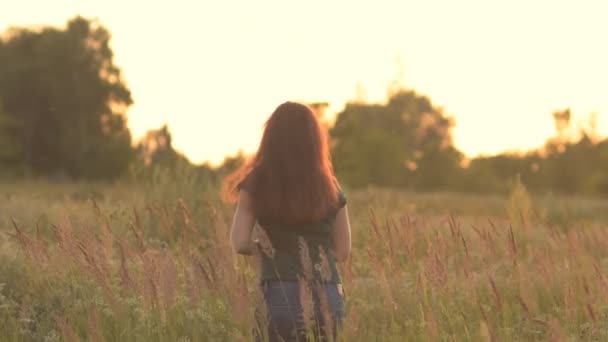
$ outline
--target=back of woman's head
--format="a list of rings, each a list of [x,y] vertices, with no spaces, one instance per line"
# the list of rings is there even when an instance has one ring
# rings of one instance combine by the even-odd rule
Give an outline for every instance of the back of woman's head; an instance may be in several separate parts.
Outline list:
[[[288,224],[302,224],[314,222],[322,219],[338,207],[338,192],[332,169],[326,133],[309,107],[293,102],[285,102],[277,107],[266,123],[263,135],[256,155],[241,169],[227,179],[227,183],[238,184],[252,196],[254,214],[260,220]]]

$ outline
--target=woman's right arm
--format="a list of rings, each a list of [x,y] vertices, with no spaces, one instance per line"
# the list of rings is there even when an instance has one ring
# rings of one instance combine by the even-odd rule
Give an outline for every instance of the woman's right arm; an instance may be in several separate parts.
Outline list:
[[[348,259],[351,249],[351,230],[349,221],[348,214],[347,206],[345,204],[338,212],[336,218],[334,229],[333,242],[333,249],[336,260],[340,262],[345,261]]]
[[[252,202],[249,194],[245,191],[240,191],[238,204],[234,216],[230,236],[232,245],[236,252],[240,254],[249,255],[253,254],[255,246],[251,238],[252,229],[255,223],[255,219],[252,208]]]

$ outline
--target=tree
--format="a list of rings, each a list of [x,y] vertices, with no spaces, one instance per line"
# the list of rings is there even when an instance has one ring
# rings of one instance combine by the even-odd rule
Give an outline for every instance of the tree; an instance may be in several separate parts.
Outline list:
[[[14,171],[18,168],[18,163],[20,152],[16,137],[10,133],[19,127],[19,123],[5,112],[3,110],[1,102],[0,104],[0,169],[3,170],[0,174],[5,174],[7,170]]]
[[[575,135],[571,126],[571,113],[569,109],[553,112],[556,130],[556,135],[547,140],[543,148],[523,154],[513,154],[505,153],[488,157],[480,157],[473,159],[463,173],[462,182],[460,189],[468,191],[495,192],[504,192],[508,191],[513,180],[518,178],[531,190],[538,192],[548,191],[569,194],[603,195],[608,194],[608,177],[606,171],[608,167],[608,140],[600,141],[594,133],[595,122],[594,115],[590,116],[588,131],[581,127],[580,135]]]
[[[557,136],[556,135],[556,140],[560,142],[568,142],[571,138],[570,124],[571,120],[571,112],[569,108],[566,109],[555,111],[552,113],[554,119]]]
[[[62,174],[75,178],[99,179],[115,177],[123,172],[133,157],[130,133],[126,125],[125,111],[132,102],[131,93],[123,81],[120,69],[113,63],[113,53],[110,47],[110,33],[96,21],[91,21],[78,17],[69,22],[66,29],[46,28],[40,30],[14,29],[4,36],[0,45],[0,96],[8,117],[19,124],[7,129],[7,134],[18,139],[20,160],[28,171],[44,175]]]
[[[543,175],[545,168],[539,155],[535,152],[531,152],[524,155],[509,153],[504,153],[492,156],[474,158],[463,172],[461,183],[458,188],[465,191],[482,192],[490,192],[507,193],[511,190],[514,180],[518,177],[529,189],[534,190],[546,188],[546,179]]]
[[[345,182],[352,186],[378,185],[383,186],[402,186],[420,189],[434,189],[449,186],[460,170],[461,153],[453,147],[450,131],[454,121],[444,115],[441,109],[434,107],[429,99],[412,91],[403,90],[393,94],[386,105],[372,104],[348,104],[343,112],[339,113],[335,126],[330,130],[333,141],[333,155],[336,171]]]
[[[165,123],[161,128],[153,130],[149,130],[137,146],[136,151],[137,159],[146,166],[159,166],[167,168],[174,166],[179,162],[183,162],[190,164],[186,157],[175,150],[172,144],[172,135],[167,125]]]

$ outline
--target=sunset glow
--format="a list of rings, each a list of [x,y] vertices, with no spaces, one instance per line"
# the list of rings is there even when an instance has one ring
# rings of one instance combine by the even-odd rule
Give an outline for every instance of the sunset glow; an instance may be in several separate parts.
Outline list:
[[[222,1],[187,1],[157,2],[105,0],[21,0],[4,6],[0,12],[0,32],[11,26],[51,25],[62,26],[77,14],[97,19],[114,34],[112,44],[116,59],[133,94],[135,104],[129,111],[129,125],[136,139],[167,122],[173,135],[175,147],[195,162],[220,162],[226,155],[255,149],[265,119],[281,101],[330,102],[329,114],[339,112],[347,101],[365,93],[368,101],[384,101],[390,84],[395,80],[428,96],[457,121],[453,133],[456,146],[469,156],[538,147],[555,132],[551,112],[568,107],[572,109],[575,125],[593,112],[598,113],[598,134],[608,136],[608,49],[605,44],[608,22],[605,18],[608,5],[600,1],[514,1],[504,2],[474,1],[370,1],[360,4],[350,1]]]

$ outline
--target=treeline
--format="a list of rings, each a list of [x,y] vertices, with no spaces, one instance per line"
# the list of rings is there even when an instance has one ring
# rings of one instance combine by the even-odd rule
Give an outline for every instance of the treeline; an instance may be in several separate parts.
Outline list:
[[[134,147],[126,122],[126,111],[132,103],[131,94],[122,77],[120,68],[114,64],[109,32],[97,22],[78,17],[69,22],[66,28],[12,29],[0,36],[0,177],[39,177],[74,180],[111,180],[126,176],[154,180],[160,172],[169,177],[178,177],[184,173],[216,182],[244,161],[243,154],[227,158],[222,166],[194,165],[172,147],[171,134],[166,126],[151,131]],[[539,192],[579,193],[608,196],[608,140],[599,140],[591,129],[573,133],[569,110],[555,111],[556,134],[541,147],[526,154],[505,154],[468,160],[453,144],[451,133],[454,122],[427,97],[410,90],[395,91],[385,104],[349,103],[337,117],[335,123],[329,130],[335,169],[342,183],[352,188],[366,187],[370,185],[427,191],[444,190],[486,192],[506,192],[517,177],[530,189]]]
[[[109,45],[110,33],[97,22],[76,18],[69,22],[66,29],[46,28],[36,30],[24,29],[12,29],[2,35],[0,42],[0,162],[2,173],[12,175],[67,177],[74,179],[105,179],[117,177],[123,173],[133,158],[130,133],[126,124],[126,110],[132,103],[131,93],[124,83],[120,70],[113,62],[113,54]]]
[[[452,144],[451,129],[454,122],[448,117],[427,98],[412,91],[401,91],[391,96],[387,104],[349,104],[338,116],[335,125],[330,131],[333,142],[333,155],[335,168],[342,181],[353,187],[363,187],[369,185],[410,188],[423,191],[448,190],[471,192],[508,192],[517,178],[530,189],[538,193],[552,192],[565,194],[608,195],[608,139],[598,139],[594,129],[595,117],[591,117],[589,127],[576,130],[571,124],[571,113],[569,109],[553,112],[557,135],[547,140],[544,146],[523,154],[507,153],[468,160]]]
[[[183,155],[176,152],[171,145],[171,136],[166,127],[151,131],[135,148],[126,121],[127,108],[133,103],[130,91],[123,78],[120,68],[114,64],[109,31],[96,21],[76,17],[68,22],[64,29],[48,27],[34,29],[14,28],[0,35],[0,177],[42,177],[57,180],[113,180],[121,177],[154,178],[161,169],[172,174],[168,169],[195,169],[189,173],[205,177],[221,175],[221,168],[193,167]]]

